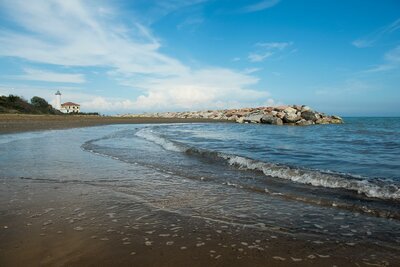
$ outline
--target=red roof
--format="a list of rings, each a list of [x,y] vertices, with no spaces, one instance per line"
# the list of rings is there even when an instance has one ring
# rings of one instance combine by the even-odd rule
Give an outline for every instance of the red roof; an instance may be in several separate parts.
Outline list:
[[[61,106],[79,106],[81,105],[71,102],[68,102],[61,104]]]

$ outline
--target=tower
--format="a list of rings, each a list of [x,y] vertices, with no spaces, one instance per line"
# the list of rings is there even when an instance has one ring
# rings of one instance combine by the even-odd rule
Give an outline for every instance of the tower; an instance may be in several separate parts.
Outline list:
[[[55,93],[56,97],[56,106],[55,108],[59,110],[61,109],[61,94],[59,90]]]

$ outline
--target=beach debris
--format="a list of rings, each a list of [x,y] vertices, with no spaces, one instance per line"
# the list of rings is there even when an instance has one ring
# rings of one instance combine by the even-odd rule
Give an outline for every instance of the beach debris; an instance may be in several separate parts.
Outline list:
[[[145,241],[145,245],[148,246],[152,246],[153,242],[154,241]]]
[[[7,229],[8,229],[8,226],[5,226],[2,228]]]
[[[214,260],[215,259],[218,259],[223,255],[219,255],[215,256]]]
[[[314,259],[317,257],[315,255],[311,254],[306,257],[310,259]]]
[[[183,246],[179,248],[182,250],[186,250],[188,248],[184,246]]]
[[[171,235],[169,234],[159,234],[160,237],[169,237]]]
[[[205,243],[203,242],[199,242],[201,243],[197,243],[196,246],[196,247],[200,247],[205,245]]]
[[[52,220],[49,220],[45,222],[41,225],[45,226],[49,225],[53,223]]]
[[[136,255],[136,252],[131,252],[130,255]]]

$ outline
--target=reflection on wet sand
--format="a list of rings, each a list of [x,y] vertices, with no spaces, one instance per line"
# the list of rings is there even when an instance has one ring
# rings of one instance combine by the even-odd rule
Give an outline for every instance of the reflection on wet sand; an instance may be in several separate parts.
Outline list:
[[[137,200],[135,201],[128,195],[118,193],[106,187],[80,184],[61,184],[28,180],[12,179],[1,179],[1,235],[0,266],[58,266],[69,265],[88,266],[111,265],[169,266],[202,266],[207,265],[216,266],[221,264],[229,266],[286,266],[290,265],[305,266],[312,264],[317,266],[370,265],[382,266],[399,263],[398,247],[382,249],[370,243],[344,243],[334,239],[324,240],[314,240],[314,236],[292,235],[273,228],[264,227],[262,230],[238,225],[220,222],[172,213]],[[358,235],[357,231],[353,231],[353,235]]]

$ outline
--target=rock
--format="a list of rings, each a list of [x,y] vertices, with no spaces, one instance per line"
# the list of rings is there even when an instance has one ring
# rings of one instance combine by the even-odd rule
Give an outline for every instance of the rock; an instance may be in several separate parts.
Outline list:
[[[238,123],[244,123],[244,117],[240,117],[235,121]]]
[[[275,107],[274,110],[280,112],[278,111],[283,111],[289,106],[277,106],[279,107]]]
[[[341,117],[334,115],[330,117],[332,117],[332,119],[339,120],[343,122],[343,119]]]
[[[301,111],[302,107],[303,106],[297,105],[293,105],[293,108],[297,110],[297,111]]]
[[[316,120],[315,123],[318,124],[328,124],[330,123],[330,119],[326,117],[322,117],[322,118]]]
[[[310,110],[309,111],[305,111],[301,113],[301,117],[306,120],[309,121],[314,121],[314,122],[318,120],[317,114],[314,112]]]
[[[313,121],[309,121],[304,119],[302,119],[296,122],[296,125],[301,126],[308,126],[313,124]]]
[[[245,108],[236,109],[214,110],[193,111],[179,112],[164,112],[152,113],[134,114],[118,115],[118,117],[155,118],[183,118],[192,119],[196,118],[203,119],[208,119],[232,121],[239,123],[259,123],[279,125],[285,124],[286,125],[297,125],[301,126],[315,124],[338,124],[343,123],[343,118],[336,116],[330,116],[312,110],[309,106],[303,105],[293,105],[291,106],[265,107]]]
[[[285,113],[283,112],[279,112],[276,114],[276,118],[277,117],[281,119],[283,119],[285,115]]]
[[[283,121],[281,119],[276,117],[272,115],[264,115],[261,119],[261,123],[268,124],[278,125],[282,125],[283,123]]]
[[[298,117],[296,113],[288,113],[284,116],[283,121],[286,123],[295,123],[301,119],[301,118],[299,115]]]
[[[244,122],[256,123],[260,123],[262,118],[265,115],[259,114],[255,114],[257,115],[250,115],[244,118]]]
[[[343,122],[343,120],[341,119],[337,119],[332,117],[332,120],[331,118],[330,123],[335,124],[342,124]]]
[[[284,109],[284,112],[288,114],[293,113],[297,113],[297,110],[291,107],[286,107],[288,108]]]

